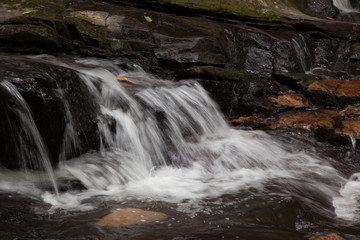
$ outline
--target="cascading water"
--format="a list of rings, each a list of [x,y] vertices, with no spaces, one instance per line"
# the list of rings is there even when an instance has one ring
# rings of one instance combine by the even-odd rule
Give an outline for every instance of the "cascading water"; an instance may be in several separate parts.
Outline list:
[[[349,214],[341,210],[343,201],[352,204],[347,190],[354,180],[347,181],[325,160],[304,151],[292,151],[288,146],[262,131],[244,131],[230,128],[214,102],[210,98],[205,90],[195,81],[172,82],[160,80],[137,67],[132,71],[125,72],[108,61],[92,59],[79,60],[72,64],[59,61],[54,58],[41,56],[37,59],[76,70],[99,105],[100,112],[98,124],[102,145],[99,151],[90,152],[61,164],[55,172],[56,176],[65,179],[80,181],[86,189],[63,192],[57,197],[52,193],[38,189],[34,192],[41,192],[43,200],[55,208],[87,210],[97,206],[96,199],[120,201],[131,199],[169,202],[178,204],[187,200],[202,200],[253,189],[266,195],[267,189],[278,189],[276,194],[297,198],[305,205],[324,216],[330,216],[334,210],[326,206],[334,204],[336,213],[341,217],[351,220]],[[131,79],[131,83],[120,82],[115,78],[120,75]],[[0,187],[9,190],[8,185],[0,177]],[[317,201],[317,198],[325,199],[326,203]],[[354,209],[351,216],[358,216]],[[130,94],[127,88],[135,90]]]
[[[8,94],[13,100],[13,105],[11,109],[15,114],[18,118],[20,122],[19,126],[13,128],[14,136],[18,140],[14,141],[17,143],[17,150],[19,155],[19,159],[23,160],[22,165],[26,170],[29,164],[37,168],[43,168],[48,175],[53,186],[56,196],[58,196],[58,189],[56,181],[53,170],[51,165],[50,158],[45,145],[39,132],[35,124],[28,105],[14,85],[7,81],[1,81],[0,85]]]
[[[295,37],[291,39],[292,44],[296,54],[298,60],[301,66],[303,71],[306,72],[310,70],[311,68],[312,62],[312,58],[305,39],[303,35],[300,34]]]
[[[333,0],[333,2],[334,6],[340,10],[340,11],[345,12],[358,12],[358,10],[353,8],[350,2],[350,0]]]
[[[56,95],[58,95],[59,99],[61,99],[63,103],[65,114],[66,125],[65,127],[63,141],[61,151],[59,157],[59,164],[63,164],[65,160],[74,157],[74,152],[79,149],[78,142],[78,138],[75,131],[72,116],[70,112],[70,107],[65,97],[63,90],[59,88],[59,89],[56,90]]]

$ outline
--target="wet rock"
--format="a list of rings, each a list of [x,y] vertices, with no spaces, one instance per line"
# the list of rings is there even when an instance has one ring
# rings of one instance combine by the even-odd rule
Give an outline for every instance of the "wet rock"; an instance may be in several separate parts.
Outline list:
[[[95,25],[90,21],[81,17],[77,16],[73,17],[69,16],[65,20],[66,25],[70,34],[71,38],[75,39],[79,45],[77,46],[78,50],[86,54],[88,52],[92,52],[94,51],[94,55],[99,55],[95,53],[96,50],[98,52],[105,51],[108,47],[108,43],[107,39],[109,38],[106,29],[100,26]],[[94,47],[97,48],[95,51],[92,48]]]
[[[13,25],[9,24],[7,25],[0,25],[0,43],[1,41],[0,49],[4,51],[10,52],[16,52],[21,51],[29,53],[35,53],[40,52],[44,49],[47,49],[50,53],[60,49],[60,41],[54,31],[48,28],[29,24]]]
[[[73,11],[75,12],[71,12],[71,14],[72,16],[80,18],[91,23],[95,25],[102,26],[104,27],[106,25],[108,16],[109,16],[109,13],[102,11]]]
[[[351,55],[349,59],[352,62],[359,62],[360,60],[360,43],[358,42],[354,42],[356,43],[352,43],[350,49]]]
[[[242,125],[248,127],[250,127],[256,129],[261,129],[270,128],[270,125],[275,121],[277,121],[273,118],[263,118],[255,116],[249,116],[245,117],[241,117],[234,119],[233,118],[230,122],[235,125]]]
[[[320,105],[325,106],[335,106],[342,105],[350,103],[358,102],[360,95],[360,79],[349,79],[343,80],[335,79],[331,80],[330,78],[325,80],[315,81],[309,84],[306,89],[313,101]]]
[[[324,38],[326,39],[321,38],[323,39],[318,39],[313,42],[312,45],[315,45],[314,54],[314,68],[328,68],[331,62],[335,57],[336,51],[335,51],[338,47],[338,43],[335,41],[330,39]]]
[[[270,52],[262,49],[256,48],[249,48],[248,52],[245,58],[245,68],[249,71],[257,74],[262,77],[270,77],[273,69],[273,65],[274,59]]]
[[[300,95],[295,93],[285,92],[281,92],[279,96],[275,97],[276,96],[271,96],[270,95],[269,100],[274,103],[279,107],[301,108],[302,108],[310,106],[309,105],[304,97]]]
[[[203,80],[199,80],[203,87],[209,92],[211,96],[217,103],[220,107],[221,111],[229,118],[236,116],[238,116],[240,112],[245,110],[241,108],[240,100],[242,101],[244,93],[244,84],[247,84],[242,82],[222,81]]]
[[[344,134],[350,136],[360,137],[360,119],[349,119],[341,121],[342,128],[340,128],[336,129],[336,132],[342,134]]]
[[[358,23],[360,22],[360,13],[355,11],[353,12],[341,12],[337,17],[338,20],[345,21],[349,22]]]
[[[323,18],[330,17],[335,17],[335,15],[340,11],[335,7],[334,6],[332,0],[316,0],[318,1],[307,0],[305,4],[303,5],[304,9],[300,9],[305,13],[311,16]]]
[[[273,61],[274,67],[274,71],[277,72],[301,72],[300,66],[299,66],[297,57],[292,44],[290,41],[276,41],[271,47],[271,52],[272,52],[275,59]]]
[[[307,236],[309,240],[344,240],[344,239],[335,233],[331,233],[325,236]]]
[[[115,36],[113,37],[121,37],[122,29],[122,23],[125,17],[125,16],[116,15],[112,15],[112,16],[107,17],[106,22],[107,30],[113,33],[111,34]]]
[[[7,20],[15,17],[20,16],[23,14],[23,11],[21,11],[18,9],[12,9],[8,6],[2,5],[0,5],[0,23],[4,23]]]
[[[304,129],[312,131],[316,130],[319,127],[333,128],[335,123],[335,119],[334,118],[339,116],[338,111],[334,110],[326,109],[321,110],[311,111],[306,111],[295,113],[292,112],[280,114],[276,123],[272,123],[271,127],[275,129],[280,127],[283,128],[295,128]]]
[[[285,128],[302,129],[310,131],[314,131],[320,127],[323,127],[331,129],[334,127],[336,117],[340,116],[337,110],[333,110],[324,109],[320,110],[312,111],[288,112],[279,114],[277,117],[267,118],[260,118],[256,116],[248,117],[242,117],[235,119],[231,120],[232,123],[240,124],[248,122],[253,122],[259,124],[266,125],[273,129],[281,128]]]
[[[163,213],[146,210],[144,210],[136,208],[127,208],[123,209],[118,209],[114,210],[111,214],[105,216],[96,223],[101,226],[120,227],[125,227],[136,224],[141,223],[152,222],[157,221],[161,221],[167,218],[167,216]]]
[[[216,81],[226,81],[241,82],[245,82],[245,86],[247,86],[249,81],[251,80],[251,74],[247,73],[246,72],[234,69],[227,69],[211,66],[195,66],[197,67],[192,67],[182,70],[178,71],[176,75],[178,79],[189,78],[197,78]]]
[[[336,97],[335,94],[336,90],[338,87],[342,82],[341,80],[324,80],[320,81],[315,81],[308,85],[306,90],[312,99],[313,102],[319,105],[326,106],[338,106],[338,102]]]
[[[274,72],[272,76],[273,76],[273,78],[281,84],[290,88],[290,89],[297,90],[301,89],[304,83],[305,83],[310,80],[319,79],[319,77],[315,75],[311,74],[301,73],[279,72]]]
[[[199,53],[192,50],[197,44],[201,38],[174,38],[161,35],[155,35],[156,40],[159,42],[160,47],[155,51],[155,55],[158,61],[167,61],[179,63],[181,64],[186,63],[195,63],[199,61]]]

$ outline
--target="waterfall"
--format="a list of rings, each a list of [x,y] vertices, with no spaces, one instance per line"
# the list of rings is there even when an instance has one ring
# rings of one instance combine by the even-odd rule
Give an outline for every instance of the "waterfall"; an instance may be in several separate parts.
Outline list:
[[[301,66],[303,71],[306,72],[310,70],[312,65],[312,58],[308,47],[305,39],[303,35],[300,34],[295,37],[291,39],[292,44],[296,54],[298,60]]]
[[[37,148],[42,151],[41,158],[55,184],[55,177],[63,179],[80,181],[85,189],[62,192],[58,195],[37,189],[44,201],[52,205],[52,209],[87,210],[98,206],[99,202],[110,200],[120,202],[135,199],[141,201],[161,201],[173,203],[179,203],[189,200],[201,201],[205,199],[218,198],[225,194],[246,193],[250,190],[262,194],[266,200],[269,189],[286,198],[295,198],[302,203],[322,215],[329,216],[335,211],[327,206],[333,204],[341,217],[341,202],[351,202],[345,192],[338,192],[347,182],[338,171],[332,167],[329,161],[303,150],[294,150],[294,147],[262,131],[248,131],[231,128],[219,110],[217,105],[199,83],[193,80],[185,80],[178,82],[165,81],[147,73],[135,64],[130,71],[124,71],[110,61],[95,59],[79,59],[73,62],[66,62],[50,56],[38,56],[31,59],[68,68],[76,72],[99,107],[97,126],[101,143],[100,148],[64,162],[56,169],[54,177],[43,143],[35,127],[27,106],[15,88],[7,82],[2,83],[2,87],[7,87],[23,108],[17,112],[27,115],[24,129],[31,128],[32,142],[37,142]],[[76,144],[74,130],[72,126],[71,107],[64,101],[68,126],[66,135],[69,139],[63,145],[63,150],[69,145],[75,148]],[[10,174],[0,175],[0,189],[11,190],[10,180],[3,179]],[[294,47],[305,44],[304,38],[300,36],[293,40]],[[126,77],[132,82],[124,82],[117,80],[118,76]],[[67,96],[59,91],[60,96]],[[308,57],[305,50],[304,59]],[[28,192],[27,185],[23,191]],[[16,190],[22,189],[18,186]]]
[[[6,91],[13,101],[13,105],[10,110],[18,117],[20,122],[19,126],[13,126],[13,133],[15,138],[17,138],[16,143],[17,143],[16,147],[19,155],[19,159],[23,160],[22,167],[26,168],[28,163],[37,168],[43,168],[48,175],[55,191],[56,195],[58,195],[58,189],[56,181],[53,170],[51,164],[50,157],[42,138],[36,126],[34,121],[29,107],[26,102],[18,91],[14,85],[7,81],[0,82],[0,86]]]
[[[59,164],[63,164],[64,163],[66,159],[74,157],[74,153],[79,149],[78,145],[79,141],[75,131],[72,116],[70,111],[70,107],[68,101],[67,101],[63,90],[59,88],[55,92],[55,93],[62,102],[64,107],[65,117],[66,123],[64,133],[63,141],[61,149],[59,156]]]
[[[335,7],[344,12],[358,12],[358,10],[353,8],[350,2],[350,0],[333,0],[333,3]]]
[[[293,193],[306,182],[308,191],[324,196],[330,201],[345,180],[326,162],[313,155],[302,152],[291,152],[287,146],[262,131],[244,131],[232,129],[227,123],[214,102],[207,93],[196,81],[188,80],[180,82],[171,82],[162,80],[145,72],[135,65],[132,71],[124,71],[108,61],[93,59],[80,59],[74,64],[67,64],[53,60],[51,62],[77,71],[80,77],[99,106],[98,129],[102,144],[99,151],[91,152],[65,162],[56,173],[71,179],[78,180],[88,189],[74,194],[62,193],[58,199],[49,193],[43,193],[43,199],[55,207],[70,209],[91,209],[90,198],[101,196],[106,199],[121,201],[132,199],[173,202],[180,202],[186,199],[200,199],[216,197],[250,189],[262,190],[269,184],[279,184],[287,194]],[[117,76],[126,76],[132,83],[117,81]],[[299,37],[300,45],[305,40]]]

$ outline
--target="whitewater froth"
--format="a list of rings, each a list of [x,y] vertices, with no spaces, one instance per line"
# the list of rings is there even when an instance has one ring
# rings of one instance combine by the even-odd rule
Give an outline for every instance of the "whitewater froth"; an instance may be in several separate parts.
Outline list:
[[[98,129],[102,144],[99,150],[87,153],[77,158],[67,161],[60,165],[55,174],[59,179],[78,180],[86,189],[63,192],[57,196],[49,192],[38,189],[44,201],[56,208],[82,210],[88,210],[97,205],[90,200],[97,198],[123,201],[130,199],[173,202],[177,203],[187,200],[199,200],[219,197],[224,194],[230,194],[255,189],[260,192],[271,184],[279,184],[282,194],[299,195],[296,191],[301,191],[303,185],[330,201],[334,198],[336,207],[336,199],[346,193],[338,191],[346,181],[327,161],[304,151],[293,151],[284,143],[262,131],[249,131],[237,130],[230,127],[214,102],[203,88],[195,81],[189,80],[175,83],[159,79],[145,72],[135,65],[133,71],[124,71],[108,61],[93,59],[82,59],[72,63],[57,60],[48,56],[37,56],[36,59],[75,70],[85,84],[99,106]],[[127,76],[133,83],[118,82],[116,76]],[[9,184],[4,181],[4,186]]]

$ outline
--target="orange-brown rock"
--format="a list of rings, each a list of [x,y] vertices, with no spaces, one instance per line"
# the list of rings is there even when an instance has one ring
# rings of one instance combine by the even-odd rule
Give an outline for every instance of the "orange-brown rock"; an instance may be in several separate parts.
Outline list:
[[[333,118],[339,116],[338,111],[334,110],[323,109],[323,110],[310,111],[306,111],[295,113],[285,113],[280,115],[278,121],[272,123],[271,128],[275,129],[278,128],[298,128],[310,130],[312,131],[317,129],[319,127],[333,128],[335,121]]]
[[[308,105],[307,101],[300,95],[295,93],[293,93],[281,92],[281,95],[276,97],[274,96],[269,97],[269,100],[274,103],[278,106],[282,106],[289,107],[298,108],[307,107]]]
[[[345,135],[354,136],[358,137],[360,134],[360,119],[348,119],[342,121],[343,128],[338,128],[336,129],[336,133],[345,134]]]
[[[340,112],[341,115],[343,116],[360,117],[360,106],[356,105],[348,105],[344,107]]]
[[[307,239],[312,240],[343,240],[343,238],[342,238],[338,235],[334,233],[331,233],[325,236],[309,236],[309,238]]]
[[[345,96],[356,97],[360,97],[360,79],[354,79],[350,80],[344,80],[344,82],[337,88],[336,93],[337,96]]]
[[[318,80],[313,82],[307,86],[307,90],[310,91],[320,91],[328,93],[333,94],[338,97],[360,97],[360,79],[349,79],[345,80],[333,79],[327,79],[325,80]]]
[[[309,85],[307,86],[307,90],[310,91],[321,91],[323,92],[335,94],[336,91],[339,86],[344,82],[343,80],[335,79],[327,79],[325,80],[318,80],[313,82]]]
[[[144,222],[158,221],[163,220],[167,218],[167,215],[159,212],[144,210],[136,208],[126,208],[122,209],[117,209],[112,212],[112,213],[105,216],[97,222],[98,225],[103,226],[120,227],[124,227]]]
[[[258,126],[267,127],[273,124],[276,120],[273,118],[263,118],[255,116],[248,116],[246,117],[240,117],[236,119],[231,120],[230,122],[233,124],[238,125],[236,124],[241,124],[249,126],[254,126],[254,125]]]

